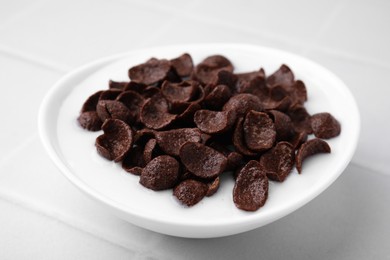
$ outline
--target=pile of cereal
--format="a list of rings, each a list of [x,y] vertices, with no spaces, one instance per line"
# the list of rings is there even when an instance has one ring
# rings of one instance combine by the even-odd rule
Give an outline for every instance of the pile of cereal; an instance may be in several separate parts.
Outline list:
[[[330,147],[325,140],[339,135],[341,130],[339,122],[330,114],[326,112],[310,115],[304,107],[307,96],[305,84],[300,80],[296,80],[293,73],[288,66],[284,65],[267,77],[263,69],[245,73],[234,73],[234,67],[231,61],[222,55],[209,56],[194,67],[192,58],[188,53],[171,60],[151,58],[144,63],[129,69],[130,82],[121,82],[109,81],[109,89],[99,91],[89,97],[82,107],[78,122],[82,128],[92,131],[103,130],[104,133],[97,138],[95,143],[98,153],[109,160],[120,162],[125,171],[140,176],[139,183],[145,187],[154,190],[173,189],[173,195],[184,205],[193,206],[206,196],[211,196],[217,192],[222,174],[231,174],[235,181],[233,192],[233,199],[237,208],[248,211],[255,211],[265,204],[268,194],[268,180],[283,182],[295,166],[301,174],[303,159],[318,153],[330,153]]]

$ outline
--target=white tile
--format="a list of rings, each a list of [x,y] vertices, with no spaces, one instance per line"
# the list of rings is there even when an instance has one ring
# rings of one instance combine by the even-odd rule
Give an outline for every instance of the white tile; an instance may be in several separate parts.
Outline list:
[[[0,28],[4,26],[4,25],[17,19],[23,16],[27,13],[31,11],[35,6],[39,5],[40,0],[35,0],[31,1],[27,0],[10,0],[6,1],[2,1],[0,11]]]
[[[0,165],[0,198],[25,208],[31,211],[39,213],[58,222],[65,223],[69,226],[82,232],[90,234],[100,239],[141,255],[159,259],[164,259],[162,255],[152,250],[155,243],[164,238],[164,236],[142,229],[127,222],[111,214],[109,210],[96,202],[78,189],[67,180],[65,176],[61,174],[51,161],[44,150],[38,137],[36,136],[16,154]],[[53,235],[61,231],[53,231]],[[0,240],[4,237],[0,234]]]
[[[41,67],[0,53],[0,69],[1,73],[0,82],[0,89],[2,93],[2,100],[0,103],[0,108],[2,116],[0,124],[1,131],[0,140],[0,161],[11,151],[35,133],[37,132],[37,115],[40,104],[45,94],[60,76],[60,73],[47,69]]]
[[[390,28],[390,2],[377,0],[369,1],[354,1],[350,0],[333,20],[327,30],[318,40],[318,44],[330,49],[334,49],[339,50],[356,55],[357,57],[375,60],[381,62],[385,62],[390,69],[390,36],[389,32]]]
[[[262,35],[284,40],[288,42],[299,42],[303,44],[316,36],[323,23],[326,22],[329,15],[334,10],[337,0],[325,1],[311,1],[307,0],[291,1],[285,1],[281,0],[273,1],[254,1],[242,1],[230,0],[226,1],[222,0],[214,1],[202,0],[197,6],[192,9],[190,13],[182,15],[196,18],[202,20],[215,22],[240,29],[244,31],[249,31],[257,35]]]
[[[302,45],[284,41],[270,37],[255,34],[251,32],[234,27],[232,27],[227,24],[211,23],[208,21],[199,20],[192,17],[183,17],[180,15],[176,15],[176,19],[172,20],[170,24],[168,25],[158,33],[154,35],[155,36],[145,43],[145,46],[157,46],[166,45],[185,44],[208,43],[242,43],[266,46],[274,48],[278,48],[297,53],[301,52],[305,49]]]
[[[355,61],[335,55],[318,52],[311,52],[307,56],[328,68],[341,78],[345,82],[352,92],[358,104],[361,116],[361,132],[357,149],[353,161],[368,168],[388,174],[390,174],[390,153],[387,151],[390,146],[390,139],[388,135],[390,132],[390,122],[388,114],[390,110],[390,104],[388,98],[390,95],[390,89],[387,85],[389,69],[373,64]]]
[[[0,240],[0,259],[63,259],[134,259],[136,254],[125,249],[80,231],[72,228],[65,224],[36,213],[29,211],[15,205],[6,202],[0,199],[0,211],[7,214],[0,214],[1,231]]]
[[[76,66],[100,57],[120,52],[128,51],[134,48],[143,46],[143,42],[159,31],[162,26],[170,20],[170,15],[163,11],[157,12],[142,6],[121,1],[109,1],[99,0],[95,1],[81,0],[74,4],[64,1],[49,1],[34,12],[0,29],[0,41],[3,45],[10,46],[28,53],[32,53],[68,66]]]

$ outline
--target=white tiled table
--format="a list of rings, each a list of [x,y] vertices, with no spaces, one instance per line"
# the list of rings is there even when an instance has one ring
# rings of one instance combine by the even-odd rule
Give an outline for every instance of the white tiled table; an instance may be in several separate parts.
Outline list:
[[[204,258],[223,259],[333,259],[390,259],[390,154],[387,150],[390,146],[389,96],[390,50],[390,3],[384,0],[362,1],[343,0],[299,1],[186,1],[172,0],[166,1],[86,0],[76,1],[22,0],[10,1],[0,0],[0,87],[1,91],[0,152],[0,259],[200,259]],[[230,237],[202,240],[185,239],[166,236],[138,228],[110,214],[68,182],[51,162],[43,149],[37,134],[37,112],[43,96],[62,75],[76,67],[99,57],[143,47],[199,42],[241,42],[281,48],[310,58],[329,68],[344,80],[353,92],[360,108],[362,123],[361,137],[353,160],[338,180],[322,194],[304,207],[280,220],[253,231]]]

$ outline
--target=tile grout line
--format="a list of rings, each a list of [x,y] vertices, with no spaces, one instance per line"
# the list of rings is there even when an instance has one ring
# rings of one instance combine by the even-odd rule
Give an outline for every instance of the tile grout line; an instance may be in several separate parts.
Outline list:
[[[60,73],[65,73],[72,69],[71,68],[71,67],[54,62],[50,60],[45,59],[36,55],[23,52],[18,50],[11,47],[0,44],[0,53],[4,55],[8,55],[8,56],[40,66],[46,69],[47,69]]]
[[[99,240],[106,242],[111,245],[121,248],[132,253],[136,256],[143,256],[152,257],[153,260],[159,255],[154,253],[150,250],[145,250],[144,248],[130,247],[123,242],[114,241],[114,239],[110,240],[108,234],[90,226],[85,223],[79,221],[75,218],[70,217],[60,213],[60,212],[49,209],[43,205],[25,197],[15,193],[11,191],[7,191],[3,189],[0,189],[0,199],[15,206],[19,207],[23,209],[47,218],[61,223],[64,225],[83,233],[90,235]]]
[[[16,21],[17,21],[36,11],[38,9],[43,6],[43,4],[47,2],[49,0],[40,0],[42,1],[37,1],[33,4],[29,3],[31,5],[26,6],[18,12],[14,14],[14,15],[10,17],[1,24],[0,25],[0,29],[4,28],[4,27],[8,26]]]
[[[66,218],[57,212],[44,209],[44,206],[39,204],[32,200],[26,199],[26,197],[23,197],[18,194],[0,189],[0,199],[13,205],[29,211],[59,222],[67,226],[82,232],[93,236],[100,240],[107,242],[110,244],[120,247],[131,252],[132,250],[123,245],[117,244],[104,238],[104,236],[98,236],[91,231],[87,231],[86,229],[79,228],[75,223],[71,224],[72,221],[67,221]]]
[[[35,132],[34,133],[27,137],[24,141],[19,144],[6,155],[0,159],[0,168],[10,160],[14,157],[26,147],[30,145],[38,136],[38,134],[39,133]]]
[[[347,0],[341,0],[336,3],[336,5],[327,17],[321,24],[316,34],[315,34],[310,42],[312,46],[310,47],[316,46],[316,44],[320,39],[326,32],[330,27],[332,24],[334,20],[343,10],[346,6],[346,4]],[[310,52],[310,48],[309,47],[306,51],[305,49],[304,55],[306,55]]]

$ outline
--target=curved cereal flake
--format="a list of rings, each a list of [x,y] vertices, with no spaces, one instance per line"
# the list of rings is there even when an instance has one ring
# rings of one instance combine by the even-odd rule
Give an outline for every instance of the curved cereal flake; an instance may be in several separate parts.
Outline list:
[[[277,85],[270,88],[270,98],[274,101],[279,101],[289,96],[289,94],[282,86],[278,85]]]
[[[239,94],[235,95],[229,99],[223,107],[223,111],[227,111],[232,110],[236,112],[237,117],[244,116],[247,112],[251,110],[258,111],[263,111],[263,107],[261,102],[259,98],[256,96],[251,94],[245,93],[241,93],[243,94]]]
[[[130,173],[134,175],[140,176],[142,172],[143,168],[142,168],[138,166],[136,166],[126,169],[125,170]]]
[[[202,110],[198,110],[194,116],[194,121],[198,128],[203,132],[209,134],[215,134],[225,132],[231,128],[235,124],[236,115],[233,110],[227,111],[218,111]]]
[[[135,66],[129,69],[129,78],[133,81],[138,83],[142,83],[147,85],[151,85],[157,83],[166,79],[171,69],[171,64],[168,60],[164,59],[159,60],[157,59],[151,59],[145,63]]]
[[[108,119],[119,119],[123,121],[127,122],[130,120],[131,116],[129,109],[122,103],[118,101],[114,100],[100,100],[97,105],[96,110],[98,115],[102,122],[103,122]]]
[[[213,195],[218,191],[220,184],[220,177],[216,177],[214,180],[208,183],[207,182],[208,189],[206,195],[208,197],[212,196]]]
[[[244,165],[242,164],[245,164],[245,161],[243,156],[239,153],[232,151],[234,152],[230,152],[227,157],[228,162],[227,163],[226,171],[234,171],[238,168]]]
[[[149,139],[154,138],[156,131],[152,129],[145,128],[141,128],[143,129],[136,130],[134,136],[134,143],[138,144],[140,143],[145,144]]]
[[[225,70],[231,72],[233,71],[233,66],[231,62],[225,57],[221,55],[214,55],[208,57],[195,67],[194,71],[194,75],[196,79],[200,81],[203,84],[209,84],[213,83],[217,80],[218,74],[220,71]]]
[[[274,100],[270,98],[263,103],[265,111],[266,110],[278,110],[284,112],[286,112],[290,107],[292,102],[290,97],[288,96],[287,96],[280,100]]]
[[[305,84],[300,80],[298,80],[294,82],[289,91],[293,101],[293,104],[297,103],[302,104],[306,101],[307,101],[307,92]]]
[[[100,96],[103,91],[99,91],[88,97],[88,98],[84,103],[81,109],[81,113],[91,111],[96,111],[96,107]]]
[[[218,110],[222,109],[223,105],[229,100],[232,95],[230,90],[228,86],[224,85],[216,85],[204,99],[203,102],[203,106],[211,110]]]
[[[294,148],[294,150],[298,149],[300,145],[306,141],[307,141],[308,135],[305,131],[300,131],[302,132],[295,132],[291,139],[287,141],[292,144]]]
[[[182,112],[182,113],[177,116],[177,120],[175,121],[184,122],[188,122],[186,123],[193,122],[194,113],[200,109],[201,109],[201,105],[199,103],[193,102]]]
[[[237,208],[247,211],[255,211],[264,205],[267,199],[268,195],[268,179],[265,173],[262,169],[259,162],[252,160],[247,163],[239,172],[237,177],[235,183],[233,190],[233,200]]]
[[[170,61],[177,73],[180,77],[189,77],[193,69],[193,62],[192,57],[187,53],[185,53],[180,56],[174,59],[171,59]]]
[[[142,83],[137,82],[133,81],[130,81],[125,87],[123,90],[124,91],[132,91],[137,92],[137,93],[142,95],[142,94],[148,86]]]
[[[247,84],[241,85],[240,90],[241,93],[249,93],[258,97],[263,102],[269,98],[270,92],[269,88],[267,86],[263,77],[257,76],[248,82]]]
[[[297,153],[295,158],[296,160],[296,167],[299,173],[301,173],[302,169],[302,164],[305,159],[310,156],[320,153],[330,153],[331,149],[327,142],[323,140],[316,138],[315,138],[308,141],[307,141],[301,145]]]
[[[130,82],[121,82],[117,81],[109,80],[108,86],[109,84],[109,89],[115,89],[124,90],[128,84]]]
[[[78,120],[79,125],[83,128],[90,131],[97,131],[101,130],[102,122],[96,111],[89,111],[81,113],[77,120]]]
[[[236,90],[236,86],[238,81],[238,77],[231,72],[233,71],[227,70],[222,70],[218,71],[215,82],[211,83],[212,86],[224,85],[228,87],[231,92],[237,92]]]
[[[153,153],[156,147],[157,141],[156,143],[156,139],[151,139],[147,141],[143,150],[143,160],[147,165],[153,158]]]
[[[243,73],[239,73],[235,74],[238,78],[239,82],[240,81],[248,82],[248,83],[252,80],[257,77],[265,78],[265,72],[263,68],[261,68],[257,71],[247,72]]]
[[[270,149],[273,145],[276,139],[276,134],[275,127],[273,122],[267,114],[262,112],[258,112],[251,110],[247,114],[243,123],[244,138],[248,148],[254,151],[261,152]]]
[[[332,138],[337,136],[339,135],[341,131],[341,127],[339,122],[329,113],[325,112],[321,113],[318,113],[311,116],[310,120],[314,135],[319,138],[326,139]]]
[[[176,183],[178,179],[179,175],[179,162],[174,158],[170,156],[166,155],[162,155],[155,158],[148,163],[143,169],[140,178],[139,182],[145,187],[154,190],[163,190],[172,188]]]
[[[257,153],[249,149],[246,144],[244,137],[244,132],[243,128],[244,118],[239,118],[236,123],[236,124],[233,135],[233,144],[236,151],[243,155],[252,157],[257,155]]]
[[[178,114],[178,115],[183,113],[191,106],[193,106],[192,110],[195,104],[199,104],[200,105],[203,100],[205,95],[203,87],[200,86],[200,84],[194,81],[185,81],[192,85],[194,91],[194,95],[192,96],[190,101],[184,102],[170,102],[170,107],[169,111],[174,114]]]
[[[126,171],[134,174],[132,170],[134,167],[138,167],[142,169],[146,164],[144,160],[143,153],[144,147],[142,146],[136,145],[132,147],[129,153],[123,158],[122,163],[122,168]]]
[[[164,128],[170,124],[176,119],[177,115],[170,114],[168,111],[168,104],[166,100],[162,97],[160,95],[156,95],[145,102],[141,109],[140,120],[146,127],[151,128],[157,130]]]
[[[288,87],[294,84],[294,75],[290,68],[287,65],[283,64],[280,68],[268,77],[267,80],[266,79],[268,85],[273,86],[279,85],[283,87]]]
[[[283,141],[276,144],[272,149],[268,151],[260,157],[260,164],[269,179],[280,182],[283,182],[291,171],[294,165],[294,147],[288,142]]]
[[[180,148],[179,155],[182,162],[187,169],[192,173],[198,177],[208,179],[215,178],[221,174],[225,169],[227,164],[227,160],[225,156],[213,149],[209,147],[199,143],[191,142],[187,142]]]
[[[290,107],[287,112],[294,126],[295,130],[295,131],[299,132],[304,131],[308,134],[311,134],[313,131],[311,127],[310,117],[311,117],[304,106],[299,104]]]
[[[197,128],[183,128],[181,129],[172,129],[174,130],[156,132],[155,137],[158,145],[162,151],[169,155],[175,156],[179,156],[179,152],[182,145],[187,142],[201,142],[201,138],[202,134]]]
[[[271,110],[267,112],[272,116],[275,127],[276,135],[276,140],[279,141],[287,141],[291,139],[294,135],[294,130],[293,125],[289,116],[286,114],[282,112],[275,110]]]
[[[116,99],[116,100],[121,102],[122,103],[128,108],[129,112],[129,122],[133,123],[135,122],[139,122],[140,120],[140,109],[143,104],[145,100],[141,95],[136,92],[132,91],[123,91]]]
[[[119,94],[120,95],[122,92],[122,90],[118,89],[111,89],[103,91],[102,91],[99,97],[99,100],[115,100]]]
[[[121,161],[131,149],[133,142],[133,132],[129,126],[124,122],[120,120],[116,119],[109,119],[104,122],[102,126],[103,134],[97,137],[95,144],[99,153],[104,157],[110,160],[117,162]]]
[[[208,185],[199,181],[197,181],[192,179],[188,179],[183,181],[176,186],[173,191],[173,195],[184,205],[188,207],[194,206],[196,204],[203,199],[206,195],[208,191]]]
[[[172,83],[168,81],[164,81],[161,88],[162,95],[170,102],[173,103],[189,102],[195,95],[197,91],[197,89],[194,85],[189,82],[184,81],[180,83]]]

